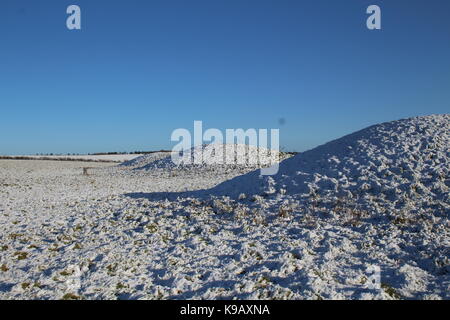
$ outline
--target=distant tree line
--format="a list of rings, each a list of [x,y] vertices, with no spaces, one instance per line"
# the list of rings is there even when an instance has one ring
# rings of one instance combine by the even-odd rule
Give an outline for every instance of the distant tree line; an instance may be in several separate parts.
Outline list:
[[[119,162],[121,161],[117,161],[102,159],[92,159],[74,158],[70,158],[69,156],[64,158],[60,157],[57,158],[49,156],[39,156],[39,158],[31,156],[0,156],[0,160],[41,160],[62,161],[66,161],[87,162],[103,162],[107,163],[114,162]]]

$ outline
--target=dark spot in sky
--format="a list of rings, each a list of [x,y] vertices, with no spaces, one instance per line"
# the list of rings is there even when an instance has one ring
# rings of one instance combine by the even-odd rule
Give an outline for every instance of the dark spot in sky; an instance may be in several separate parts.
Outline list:
[[[286,124],[286,119],[284,118],[279,118],[278,121],[279,125],[282,126]]]

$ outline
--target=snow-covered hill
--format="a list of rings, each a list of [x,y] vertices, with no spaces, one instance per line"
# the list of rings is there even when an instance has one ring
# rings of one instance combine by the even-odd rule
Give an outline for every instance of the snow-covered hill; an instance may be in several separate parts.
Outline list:
[[[139,156],[124,162],[120,165],[120,167],[129,168],[140,168],[148,165],[158,160],[163,159],[169,157],[170,159],[170,152],[166,152],[162,151],[161,152],[157,152],[141,155]]]
[[[236,197],[243,193],[249,195],[271,195],[278,194],[312,196],[312,195],[323,196],[327,195],[352,198],[371,196],[401,204],[409,198],[413,198],[423,206],[436,205],[435,201],[448,201],[450,184],[449,170],[450,146],[450,115],[434,115],[384,123],[367,128],[295,156],[282,162],[277,176],[260,177],[258,170],[223,183],[209,192],[215,195],[227,195]]]
[[[122,167],[128,167],[137,170],[175,170],[185,171],[213,170],[217,171],[241,169],[254,169],[271,165],[277,163],[282,159],[286,159],[289,155],[284,153],[264,148],[239,144],[205,144],[205,145],[194,147],[181,154],[178,162],[174,161],[171,153],[158,153],[145,155],[122,164]]]

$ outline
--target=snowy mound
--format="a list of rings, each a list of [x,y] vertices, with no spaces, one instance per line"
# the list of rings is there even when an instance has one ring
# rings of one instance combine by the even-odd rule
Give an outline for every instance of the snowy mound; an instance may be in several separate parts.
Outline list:
[[[281,158],[281,152],[279,152],[263,148],[241,144],[210,144],[194,147],[179,154],[177,160],[171,155],[175,154],[165,153],[164,158],[160,155],[152,156],[143,156],[127,164],[128,166],[132,166],[137,170],[156,170],[160,169],[167,170],[178,169],[211,168],[258,168],[264,166],[269,166],[279,161],[279,155]]]
[[[168,157],[170,157],[170,152],[166,152],[162,151],[161,152],[157,152],[146,154],[120,164],[120,167],[125,167],[132,168],[141,167],[158,160]]]
[[[330,142],[314,149],[297,155],[280,163],[280,169],[277,175],[261,178],[258,170],[223,183],[208,192],[217,195],[228,195],[235,198],[243,193],[247,195],[259,195],[284,194],[294,196],[310,196],[329,195],[348,198],[360,198],[370,194],[389,201],[403,201],[409,197],[448,202],[450,182],[449,173],[449,151],[450,114],[414,118],[379,124]]]

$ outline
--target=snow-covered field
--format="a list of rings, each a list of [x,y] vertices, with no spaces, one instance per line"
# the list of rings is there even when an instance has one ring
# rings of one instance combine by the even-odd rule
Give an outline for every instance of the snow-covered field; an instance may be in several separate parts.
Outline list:
[[[262,178],[253,166],[169,166],[166,154],[145,155],[120,165],[101,163],[0,160],[0,299],[223,299],[450,299],[449,165],[450,149],[450,114],[401,120],[374,126],[282,161],[279,174]],[[370,266],[380,267],[380,286],[367,286],[373,275],[365,270]],[[83,167],[91,167],[88,175],[83,175]]]
[[[33,155],[11,156],[7,156],[13,160],[16,158],[19,160],[22,158],[36,160],[55,160],[74,161],[78,160],[82,161],[97,162],[120,162],[129,161],[136,158],[143,156],[140,154],[107,154],[103,155]]]

